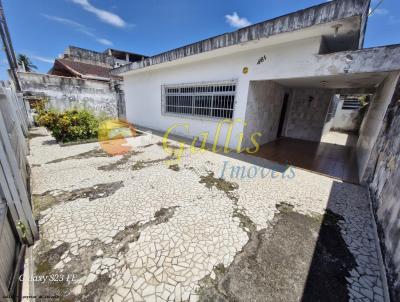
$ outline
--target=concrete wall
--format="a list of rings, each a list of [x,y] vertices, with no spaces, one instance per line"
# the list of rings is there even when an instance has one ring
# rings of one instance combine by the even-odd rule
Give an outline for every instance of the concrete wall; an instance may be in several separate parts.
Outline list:
[[[248,124],[244,131],[246,140],[246,145],[251,145],[250,138],[251,134],[259,131],[262,135],[257,141],[261,144],[267,143],[276,139],[284,96],[285,92],[285,88],[278,84],[272,81],[255,81],[250,83],[249,92],[247,103],[246,116],[246,121]]]
[[[97,114],[106,114],[111,117],[118,117],[118,98],[117,94],[112,87],[109,82],[92,80],[87,80],[49,75],[32,73],[24,73],[19,73],[21,85],[25,95],[29,95],[46,98],[49,100],[48,107],[61,111],[74,108],[82,108],[87,109]]]
[[[369,161],[366,180],[368,181],[375,214],[378,223],[387,271],[392,301],[400,301],[400,185],[400,98],[400,81],[397,85],[397,91],[392,98],[388,109],[386,113]]]
[[[342,108],[344,100],[340,100],[337,109],[331,128],[335,130],[342,131],[357,131],[359,126],[358,122],[359,110],[343,110]]]
[[[359,139],[357,143],[357,157],[359,174],[361,179],[368,177],[368,173],[364,174],[367,169],[373,147],[376,142],[380,130],[389,104],[392,99],[393,94],[399,77],[399,73],[391,73],[379,86],[370,104],[369,109],[362,122],[359,133]]]
[[[94,64],[106,67],[113,67],[114,65],[114,58],[106,54],[86,49],[84,49],[77,47],[71,46],[66,49],[65,54],[67,57],[72,58],[76,61],[80,61],[81,62],[90,64]]]
[[[258,48],[250,51],[243,51],[217,58],[212,58],[189,64],[182,64],[172,65],[168,68],[157,69],[124,76],[124,84],[127,120],[134,124],[162,131],[178,123],[187,123],[189,127],[188,132],[182,127],[177,127],[173,133],[189,137],[197,136],[202,132],[209,132],[208,142],[213,143],[216,129],[219,120],[206,118],[178,116],[163,115],[161,109],[162,93],[162,85],[171,84],[208,82],[235,79],[237,83],[236,101],[234,115],[234,119],[240,118],[245,121],[246,108],[248,96],[249,82],[262,73],[264,78],[270,77],[271,69],[266,68],[263,64],[273,65],[275,74],[279,69],[281,58],[285,56],[285,61],[304,61],[318,53],[321,37],[297,41],[290,43]],[[233,148],[237,146],[239,134],[244,130],[242,124],[236,122],[229,145]],[[219,142],[220,146],[224,144],[227,127],[223,127]],[[268,59],[263,63],[257,64],[260,58],[266,55]],[[249,71],[246,75],[242,71],[245,66]],[[248,120],[249,125],[254,121]]]
[[[325,121],[325,124],[323,128],[322,135],[324,135],[328,133],[332,128],[334,121],[336,112],[338,108],[338,105],[340,101],[340,99],[338,95],[334,95],[329,106]]]
[[[332,90],[326,89],[297,88],[292,90],[292,93],[289,104],[289,108],[286,119],[284,131],[284,136],[299,139],[314,141],[320,141],[323,131],[327,114],[331,100],[334,94]]]

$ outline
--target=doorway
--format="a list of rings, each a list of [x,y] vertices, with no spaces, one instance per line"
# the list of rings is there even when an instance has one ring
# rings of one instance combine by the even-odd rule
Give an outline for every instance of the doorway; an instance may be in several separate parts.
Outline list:
[[[277,137],[278,138],[282,137],[282,133],[285,120],[287,109],[289,97],[289,94],[287,93],[285,93],[283,101],[282,109],[281,110],[279,124],[278,128]]]

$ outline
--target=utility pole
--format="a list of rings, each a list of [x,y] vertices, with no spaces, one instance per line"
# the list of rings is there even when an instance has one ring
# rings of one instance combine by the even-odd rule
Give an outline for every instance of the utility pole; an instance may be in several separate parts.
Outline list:
[[[19,81],[17,72],[18,68],[18,66],[16,58],[8,28],[5,17],[2,1],[0,0],[0,33],[3,44],[4,50],[6,54],[8,62],[10,67],[11,75],[13,79],[15,86],[17,92],[21,92],[21,87]]]

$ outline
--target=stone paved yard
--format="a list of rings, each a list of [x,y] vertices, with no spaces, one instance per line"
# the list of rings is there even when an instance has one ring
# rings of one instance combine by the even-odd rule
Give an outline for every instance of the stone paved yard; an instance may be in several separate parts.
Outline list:
[[[128,139],[133,148],[128,154],[111,157],[95,143],[60,147],[43,128],[32,130],[30,163],[32,170],[32,189],[36,215],[40,222],[41,239],[34,247],[36,275],[58,275],[58,280],[36,284],[36,295],[59,295],[62,301],[325,301],[384,301],[379,261],[366,190],[360,186],[344,183],[319,175],[289,167],[273,166],[276,171],[243,178],[230,173],[231,166],[245,166],[250,176],[260,167],[271,167],[271,163],[258,159],[255,167],[250,156],[230,157],[210,152],[191,154],[187,145],[183,156],[178,163],[161,147],[161,137],[144,135]],[[171,140],[169,147],[172,151],[179,144]],[[224,164],[227,168],[224,179],[220,179]]]

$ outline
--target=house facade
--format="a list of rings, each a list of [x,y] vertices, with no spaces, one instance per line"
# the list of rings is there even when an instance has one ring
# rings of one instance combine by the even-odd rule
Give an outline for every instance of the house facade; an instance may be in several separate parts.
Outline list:
[[[232,148],[254,146],[252,136],[260,146],[275,140],[280,136],[309,141],[319,141],[322,135],[330,103],[336,93],[355,93],[366,92],[375,94],[373,110],[378,110],[370,115],[370,120],[361,131],[357,148],[359,176],[362,180],[377,133],[366,125],[378,126],[396,86],[400,66],[395,57],[400,53],[400,48],[396,46],[362,49],[370,4],[369,0],[336,0],[257,24],[189,45],[114,69],[112,73],[123,77],[126,100],[126,117],[132,124],[162,131],[169,129],[175,134],[190,137],[206,138],[208,143],[227,144]],[[232,121],[233,125],[225,124],[217,131],[219,123],[226,119]]]

